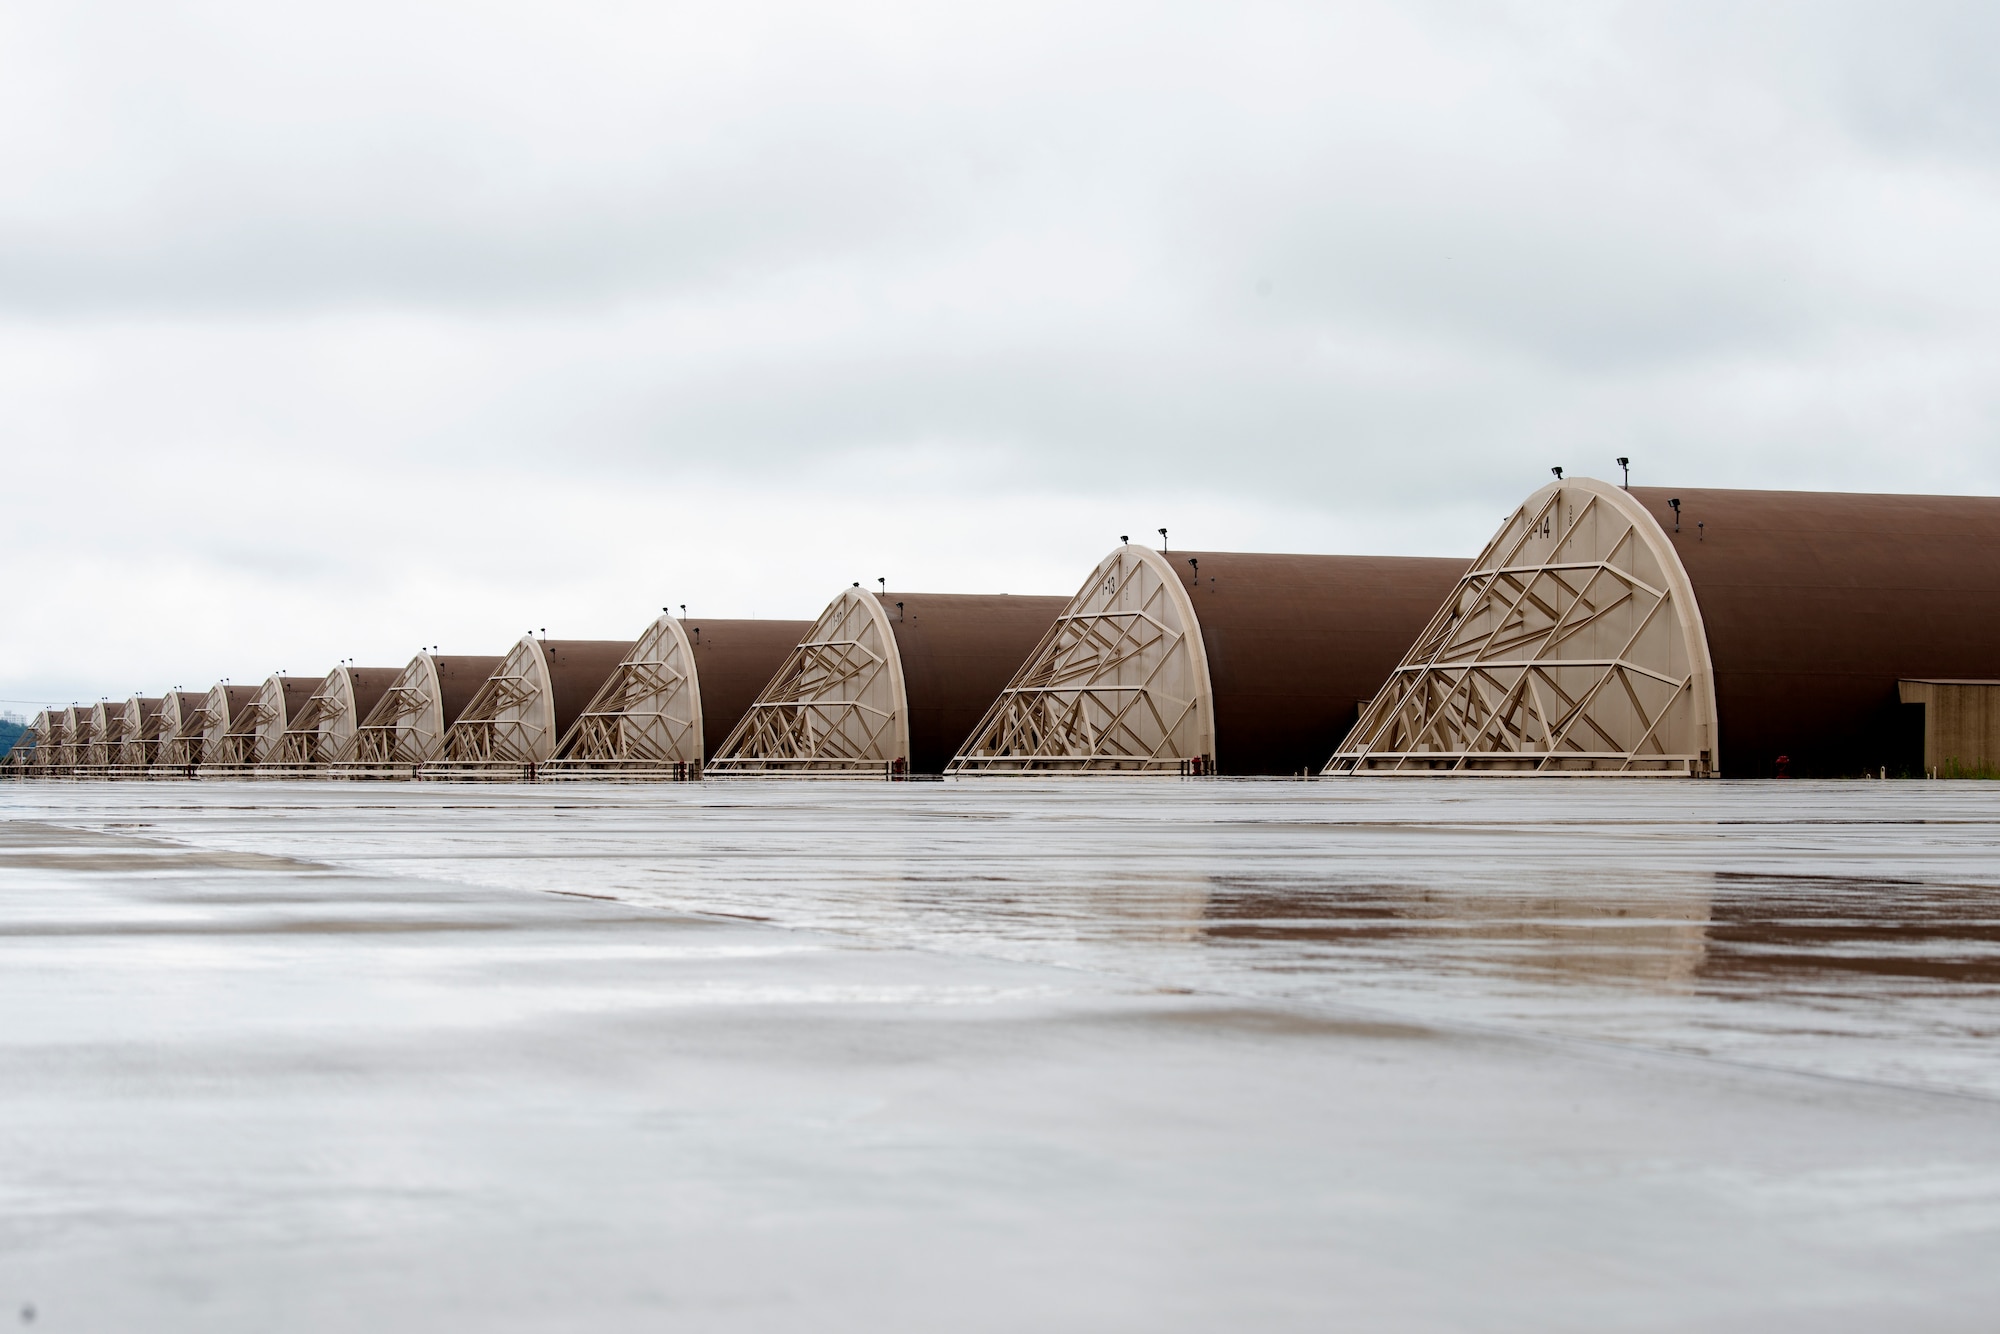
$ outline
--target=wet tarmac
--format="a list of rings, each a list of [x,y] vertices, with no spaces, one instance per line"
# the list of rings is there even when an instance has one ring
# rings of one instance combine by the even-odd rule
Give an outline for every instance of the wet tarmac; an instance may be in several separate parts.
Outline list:
[[[1000,782],[935,784],[716,782],[700,785],[0,784],[0,1319],[31,1305],[36,1328],[1328,1329],[1992,1328],[2000,1281],[2000,785],[1353,781],[1304,783]]]

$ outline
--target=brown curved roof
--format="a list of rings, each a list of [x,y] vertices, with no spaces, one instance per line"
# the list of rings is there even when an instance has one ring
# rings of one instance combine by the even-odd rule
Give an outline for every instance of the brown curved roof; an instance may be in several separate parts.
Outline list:
[[[354,717],[357,721],[365,719],[402,672],[403,668],[366,668],[352,667],[346,669],[354,696]]]
[[[910,743],[909,769],[915,773],[940,773],[1066,606],[1068,597],[1000,595],[961,595],[891,592],[877,595],[883,603],[897,641],[905,682]]]
[[[1200,625],[1214,696],[1217,769],[1227,775],[1295,774],[1306,768],[1316,773],[1464,574],[1468,559],[1213,552],[1167,552],[1191,598]]]
[[[704,746],[711,749],[721,744],[796,646],[814,626],[812,621],[703,619],[686,621],[683,626],[691,642],[701,703]]]
[[[256,686],[247,686],[231,685],[224,687],[228,717],[220,721],[226,725],[232,723],[241,709],[256,699],[261,690],[261,684]]]
[[[201,731],[202,746],[198,757],[201,763],[210,765],[221,764],[227,748],[221,743],[210,743],[206,739],[209,732],[219,721],[221,732],[226,735],[236,735],[236,725],[243,711],[259,697],[262,688],[261,684],[256,686],[230,685],[223,687],[225,698],[225,716],[219,719],[210,719]]]
[[[440,712],[443,724],[448,728],[456,721],[473,698],[504,660],[501,656],[461,655],[432,655],[431,660],[438,679]]]
[[[541,647],[548,662],[555,720],[553,742],[564,735],[593,698],[606,679],[622,663],[636,641],[571,641],[541,640]]]
[[[166,711],[171,707],[171,716],[176,726],[180,725],[193,713],[202,707],[208,692],[195,690],[172,690],[163,695],[162,710]]]
[[[1921,721],[1897,702],[1900,677],[2000,677],[2000,498],[1690,489],[1643,487],[1631,493],[1657,519],[1680,555],[1701,608],[1715,673],[1721,773],[1726,777],[1768,776],[1778,755],[1789,755],[1794,774],[1854,774],[1885,766],[1921,768]],[[1681,500],[1680,533],[1667,501]]]
[[[284,709],[283,722],[287,725],[298,716],[301,709],[306,705],[325,683],[325,677],[309,678],[286,676],[281,678],[281,686]]]

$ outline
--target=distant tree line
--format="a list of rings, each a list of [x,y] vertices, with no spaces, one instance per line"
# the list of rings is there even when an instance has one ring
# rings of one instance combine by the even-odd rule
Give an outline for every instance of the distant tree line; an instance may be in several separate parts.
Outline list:
[[[7,753],[26,730],[25,724],[8,720],[0,719],[0,755]]]

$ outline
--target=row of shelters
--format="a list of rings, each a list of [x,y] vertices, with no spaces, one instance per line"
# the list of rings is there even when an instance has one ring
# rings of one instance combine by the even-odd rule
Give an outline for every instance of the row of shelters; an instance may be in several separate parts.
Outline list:
[[[339,665],[320,678],[291,677],[43,712],[6,759],[14,773],[45,776],[328,775],[480,779],[683,778],[710,775],[914,776],[1127,773],[1214,775],[1598,773],[1746,777],[1990,771],[2000,746],[2000,499],[1638,488],[1560,477],[1519,506],[1475,560],[1173,551],[1121,543],[1067,597],[842,590],[815,621],[655,619],[631,642],[524,639],[493,657],[420,653],[402,668]]]

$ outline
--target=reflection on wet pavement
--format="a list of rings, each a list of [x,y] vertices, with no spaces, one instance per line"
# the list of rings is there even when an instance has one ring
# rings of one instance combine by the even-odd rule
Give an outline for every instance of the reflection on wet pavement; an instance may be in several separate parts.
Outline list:
[[[1990,1259],[2000,1241],[2000,791],[1971,784],[1413,783],[731,784],[490,789],[329,784],[0,784],[0,1304],[36,1302],[45,1328],[1218,1329],[1988,1328],[2000,1286]]]
[[[1313,783],[960,783],[940,785],[719,783],[670,788],[397,788],[299,784],[47,789],[41,804],[66,818],[236,854],[255,853],[520,887],[591,893],[937,950],[1100,969],[1163,986],[1378,1010],[1395,1016],[1643,1045],[1842,1076],[2000,1093],[2000,1062],[1988,1048],[2000,1027],[2000,785],[1919,783],[1671,784],[1565,781],[1481,784],[1357,780]],[[278,823],[248,800],[289,807]],[[34,805],[36,788],[15,788],[16,804]]]
[[[1717,878],[1721,911],[1710,929],[1711,961],[1704,974],[1719,986],[1731,982],[1751,987],[1812,986],[1850,972],[1990,987],[2000,982],[2000,898],[1991,887],[1848,878],[1743,876],[1721,873]]]

